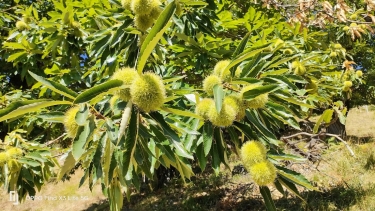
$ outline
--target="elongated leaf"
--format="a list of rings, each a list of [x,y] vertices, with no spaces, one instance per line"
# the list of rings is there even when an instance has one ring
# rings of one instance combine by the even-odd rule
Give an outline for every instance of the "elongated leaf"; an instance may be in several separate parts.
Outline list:
[[[251,128],[247,125],[239,122],[234,122],[234,124],[235,128],[236,128],[244,134],[248,139],[252,140],[256,140],[257,138],[256,134],[251,133],[253,132]]]
[[[277,166],[278,172],[278,174],[284,177],[289,180],[289,181],[304,187],[311,190],[319,191],[318,189],[311,185],[311,184],[303,175],[299,173],[283,167]]]
[[[162,111],[163,110],[167,112],[175,114],[180,116],[193,117],[199,119],[203,119],[201,116],[197,115],[194,113],[189,111],[185,111],[177,109],[170,108],[164,107],[162,107]]]
[[[72,154],[75,160],[78,160],[85,151],[85,144],[88,142],[89,138],[92,134],[95,128],[95,124],[94,117],[91,117],[87,123],[83,126],[79,126],[78,130],[77,135],[74,141],[73,146]]]
[[[89,112],[89,110],[86,104],[81,104],[83,105],[80,105],[79,111],[77,113],[75,117],[75,120],[78,125],[85,125]]]
[[[204,145],[203,143],[199,145],[198,146],[196,150],[196,154],[199,164],[200,167],[202,172],[204,171],[207,163],[207,156],[204,151]]]
[[[129,127],[126,134],[125,142],[123,148],[124,152],[123,157],[123,164],[122,162],[123,168],[123,175],[125,175],[128,173],[131,157],[132,159],[135,151],[136,143],[136,142],[138,138],[138,111],[137,113],[135,109],[133,109],[130,120]]]
[[[193,156],[188,152],[187,151],[182,144],[180,139],[176,132],[169,126],[167,122],[165,122],[164,118],[161,114],[157,112],[154,112],[149,115],[158,123],[159,128],[163,131],[163,133],[172,143],[175,148],[177,153],[181,156],[191,159],[193,159]]]
[[[251,124],[253,124],[258,130],[258,131],[266,137],[267,137],[267,141],[278,146],[280,142],[272,132],[260,121],[255,112],[256,111],[246,111],[246,116],[250,123]]]
[[[31,76],[36,80],[53,91],[60,94],[72,99],[74,99],[78,94],[66,87],[56,82],[52,81],[49,80],[35,74],[30,71],[28,71]]]
[[[298,54],[294,55],[289,57],[283,58],[276,62],[273,62],[272,65],[271,65],[266,69],[271,69],[271,68],[279,66],[280,64],[284,64],[289,61],[295,58],[301,56]]]
[[[271,193],[268,187],[266,186],[260,186],[260,191],[263,198],[265,202],[266,208],[269,211],[276,211],[276,208],[271,196]]]
[[[305,201],[299,193],[298,189],[297,188],[294,183],[291,182],[281,176],[277,178],[278,183],[279,182],[285,187],[292,193],[298,197],[302,200]]]
[[[287,97],[279,94],[275,94],[275,97],[283,100],[293,104],[308,108],[315,108],[315,106],[299,101],[292,97]]]
[[[209,153],[211,149],[213,140],[213,128],[211,123],[207,122],[206,122],[203,127],[203,144],[204,154],[206,157]]]
[[[23,115],[27,113],[39,111],[37,110],[47,107],[58,105],[67,105],[72,103],[68,101],[53,101],[42,99],[40,100],[33,100],[19,101],[13,102],[5,108],[1,110],[0,111],[0,122],[5,120]]]
[[[243,38],[239,45],[237,47],[235,51],[233,52],[232,57],[235,58],[235,57],[243,52],[250,37],[251,32],[248,32]]]
[[[218,156],[219,156],[221,162],[229,169],[230,169],[228,160],[227,155],[227,151],[225,143],[223,139],[222,133],[221,129],[217,127],[217,128],[214,129],[215,144],[217,147]]]
[[[285,84],[290,88],[293,88],[291,89],[295,90],[299,88],[294,84],[288,80],[289,79],[285,77],[280,75],[270,75],[266,77],[265,76],[264,81],[267,82],[274,83],[275,81],[280,83]]]
[[[71,170],[71,169],[75,167],[76,161],[73,156],[72,152],[69,152],[65,159],[64,163],[62,167],[59,172],[57,179],[60,180],[65,174],[66,173]]]
[[[284,195],[285,193],[284,189],[283,189],[282,185],[279,181],[279,180],[276,179],[274,182],[274,184],[276,188],[280,193]]]
[[[145,39],[141,47],[139,60],[137,65],[137,69],[138,73],[142,73],[143,70],[147,60],[149,56],[161,38],[165,31],[169,26],[169,22],[175,10],[176,6],[176,5],[175,1],[172,1],[163,11],[158,18],[156,22]]]
[[[299,123],[297,121],[294,117],[293,113],[289,111],[283,106],[282,105],[270,102],[268,102],[267,105],[267,109],[272,116],[288,124],[298,130],[300,129]]]
[[[326,123],[329,123],[331,121],[334,110],[332,109],[329,109],[325,110],[321,116],[317,121],[313,129],[313,133],[317,133],[320,126],[323,121]]]
[[[74,101],[75,104],[82,103],[89,101],[94,98],[98,95],[107,91],[113,88],[119,87],[123,85],[123,82],[120,80],[110,80],[106,82],[103,82],[105,83],[93,87],[89,89],[78,95]]]
[[[64,114],[65,113],[61,112],[55,111],[57,112],[52,112],[44,113],[37,115],[37,117],[43,119],[43,121],[49,122],[53,122],[62,123],[64,119]]]
[[[259,48],[261,49],[252,50],[248,52],[245,52],[239,55],[231,61],[231,63],[227,66],[223,72],[227,71],[231,68],[245,60],[250,58],[254,56],[268,48],[268,44],[267,43],[267,47]]]
[[[215,85],[213,89],[215,104],[217,112],[220,113],[222,107],[223,99],[225,94],[221,85]]]
[[[280,86],[276,85],[265,85],[267,86],[262,86],[256,87],[250,90],[243,93],[243,97],[245,100],[249,100],[253,99],[258,96],[267,93],[272,92],[278,89],[280,89]]]

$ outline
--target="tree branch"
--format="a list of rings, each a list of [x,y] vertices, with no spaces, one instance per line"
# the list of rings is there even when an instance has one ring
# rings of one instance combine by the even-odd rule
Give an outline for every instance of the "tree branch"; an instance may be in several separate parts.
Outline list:
[[[288,139],[302,135],[308,136],[313,138],[319,136],[324,135],[332,137],[334,137],[339,140],[345,145],[352,156],[355,157],[355,155],[353,151],[350,147],[348,143],[341,138],[340,136],[333,134],[322,132],[317,134],[313,134],[305,132],[300,132],[302,133],[298,133],[288,136],[279,138],[282,140],[284,140]]]

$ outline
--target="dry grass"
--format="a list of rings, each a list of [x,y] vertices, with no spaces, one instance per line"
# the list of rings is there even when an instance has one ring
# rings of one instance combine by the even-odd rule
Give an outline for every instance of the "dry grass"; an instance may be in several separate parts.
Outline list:
[[[370,137],[375,137],[375,112],[373,111],[372,110],[372,106],[361,106],[363,107],[354,108],[349,111],[347,119],[346,126],[347,133],[349,136],[353,136],[361,138]]]
[[[75,175],[73,175],[69,181],[63,182],[61,181],[57,183],[52,182],[44,186],[36,195],[40,200],[27,200],[23,203],[18,205],[13,205],[12,202],[9,202],[9,196],[4,189],[1,189],[0,194],[0,203],[2,206],[0,210],[8,211],[46,211],[57,210],[55,211],[64,210],[82,210],[87,209],[91,205],[105,199],[102,193],[99,185],[95,186],[92,193],[90,192],[87,181],[81,188],[78,188],[79,181],[83,175],[83,170],[77,170]],[[64,200],[58,196],[65,196],[66,198],[70,197],[69,200]]]

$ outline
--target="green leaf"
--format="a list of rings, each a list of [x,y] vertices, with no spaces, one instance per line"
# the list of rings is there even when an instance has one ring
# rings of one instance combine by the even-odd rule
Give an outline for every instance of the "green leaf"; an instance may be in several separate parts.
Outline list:
[[[192,117],[203,120],[204,119],[200,116],[195,114],[195,113],[185,110],[185,111],[177,109],[170,108],[164,107],[161,108],[161,109],[169,113],[173,113],[173,114],[181,116]]]
[[[253,99],[258,96],[267,93],[272,92],[278,89],[280,89],[280,86],[278,85],[265,85],[267,86],[262,86],[256,87],[243,93],[243,97],[245,100],[249,100]]]
[[[196,150],[196,154],[199,164],[200,167],[202,172],[204,171],[207,163],[207,155],[205,153],[204,149],[204,145],[203,143],[199,145],[198,145]],[[209,151],[208,152],[209,154]]]
[[[223,139],[222,132],[221,128],[217,127],[214,130],[215,144],[217,147],[218,157],[219,157],[221,162],[226,165],[227,168],[230,169],[228,160],[227,155],[227,150],[225,146],[225,143]]]
[[[250,37],[251,32],[248,32],[242,39],[242,40],[238,46],[237,47],[232,56],[234,58],[244,51],[245,48],[248,41]]]
[[[71,151],[70,151],[65,159],[64,163],[58,175],[57,180],[61,180],[61,179],[65,174],[66,173],[75,167],[76,161],[74,158],[74,157]]]
[[[95,124],[94,117],[91,117],[87,123],[83,126],[79,126],[76,138],[75,139],[73,145],[72,154],[75,160],[79,160],[79,159],[81,156],[86,150],[84,146],[88,142],[89,138],[93,132],[95,128]]]
[[[78,125],[85,125],[89,112],[89,110],[86,104],[82,104],[79,109],[75,117],[75,120]]]
[[[303,102],[299,101],[292,97],[287,97],[280,94],[274,94],[275,97],[283,100],[293,104],[308,108],[315,108],[315,106],[308,104],[307,104]]]
[[[123,175],[126,175],[128,173],[131,157],[133,159],[136,146],[136,142],[138,138],[138,113],[133,107],[133,111],[131,112],[131,116],[129,125],[128,129],[126,133],[125,142],[123,148],[124,153],[123,156],[123,164],[122,164],[124,168],[122,171],[123,171]]]
[[[253,131],[248,125],[238,122],[234,122],[234,127],[236,128],[244,134],[247,138],[251,140],[255,140],[257,139],[256,135],[252,133]]]
[[[246,111],[246,116],[250,123],[251,124],[255,126],[261,134],[263,134],[266,138],[267,136],[267,141],[268,141],[273,144],[278,146],[280,142],[276,137],[260,120],[257,115],[255,111],[251,110],[253,111]]]
[[[213,88],[214,97],[216,109],[219,114],[220,112],[222,107],[223,99],[225,95],[225,94],[221,85],[215,85]]]
[[[154,112],[149,115],[158,123],[158,127],[162,130],[164,135],[171,141],[176,150],[179,155],[190,159],[193,159],[193,156],[188,152],[187,151],[182,144],[180,139],[176,132],[169,126],[167,122],[165,122],[164,118],[161,114],[157,112]]]
[[[293,113],[289,111],[283,106],[282,105],[270,102],[267,102],[267,109],[272,116],[288,124],[298,130],[300,129],[299,123],[297,121],[294,117]]]
[[[123,82],[120,80],[110,80],[98,85],[93,87],[89,89],[78,95],[74,101],[74,104],[83,103],[89,101],[97,96],[102,93],[106,92],[111,89],[119,87],[123,85]]]
[[[289,180],[289,181],[304,187],[311,190],[319,191],[318,189],[311,185],[311,184],[303,175],[299,173],[286,168],[284,168],[280,166],[276,166],[278,170],[278,174]]]
[[[260,191],[263,198],[265,202],[266,208],[269,211],[276,211],[276,208],[271,196],[271,193],[268,187],[266,186],[260,186]]]
[[[108,196],[110,203],[110,210],[116,211],[120,211],[121,210],[123,206],[123,202],[124,198],[122,197],[124,197],[121,190],[119,182],[117,180],[113,182],[112,182],[110,187],[109,188],[108,192],[109,194],[109,198]]]
[[[211,123],[210,122],[206,122],[203,126],[203,138],[204,154],[206,157],[209,153],[211,149],[213,140],[213,128]]]
[[[175,10],[176,6],[176,5],[175,1],[172,1],[163,11],[158,18],[156,22],[145,39],[141,47],[139,59],[137,66],[137,71],[141,74],[143,70],[147,60],[149,56],[159,41],[162,37],[165,31],[169,26],[169,22]]]
[[[7,62],[13,62],[20,57],[24,56],[28,53],[25,51],[20,51],[22,52],[18,52],[11,55],[7,58]]]
[[[334,110],[332,109],[328,109],[323,112],[323,113],[317,121],[313,129],[313,133],[317,133],[322,122],[324,121],[325,123],[329,123],[331,121],[333,113],[334,113]]]
[[[264,78],[264,80],[265,82],[274,83],[275,81],[280,83],[285,84],[290,88],[292,88],[294,90],[298,89],[298,87],[296,85],[289,81],[289,79],[283,76],[279,75],[270,75]]]
[[[111,179],[113,179],[108,177],[110,168],[111,158],[112,157],[111,154],[113,152],[112,147],[112,142],[107,138],[105,141],[104,152],[102,156],[103,164],[102,163],[103,175],[103,182],[105,186],[108,186],[109,184],[109,180]]]
[[[292,193],[298,197],[302,200],[305,201],[299,193],[298,189],[297,188],[294,183],[291,182],[281,176],[277,178],[277,181],[285,187]]]
[[[74,99],[78,94],[66,87],[60,84],[53,81],[51,81],[35,74],[30,71],[28,71],[31,76],[36,80],[53,91],[60,94],[72,99]]]
[[[231,61],[231,63],[227,66],[223,72],[227,71],[234,66],[240,63],[245,60],[250,58],[265,50],[266,49],[268,49],[268,45],[270,44],[266,44],[267,47],[263,47],[259,49],[253,50],[248,51],[243,53],[239,55]]]
[[[267,68],[265,69],[271,69],[280,65],[281,64],[285,64],[289,61],[297,57],[302,56],[299,54],[297,54],[292,56],[284,58],[283,58],[276,62],[273,62],[272,65],[271,65]]]
[[[274,182],[274,184],[276,188],[280,193],[284,195],[285,193],[284,189],[283,189],[282,185],[279,181],[279,180],[276,179]]]
[[[42,99],[39,100],[31,100],[19,101],[13,102],[5,108],[0,110],[0,122],[5,120],[23,115],[27,113],[39,111],[37,110],[47,107],[58,105],[68,105],[72,103],[68,101],[53,101]]]
[[[38,162],[33,160],[31,160],[24,158],[19,158],[18,160],[19,162],[30,166],[33,167],[41,166],[42,165]]]
[[[37,117],[43,119],[43,121],[50,122],[62,123],[64,119],[64,113],[62,112],[55,111],[57,112],[52,111],[54,112],[43,113],[38,115],[37,116]]]

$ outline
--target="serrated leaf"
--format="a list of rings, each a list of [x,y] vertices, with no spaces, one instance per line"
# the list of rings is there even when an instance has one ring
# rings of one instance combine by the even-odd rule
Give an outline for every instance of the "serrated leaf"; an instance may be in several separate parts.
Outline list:
[[[159,16],[154,25],[145,39],[141,47],[139,59],[137,66],[137,70],[139,74],[141,74],[143,70],[147,60],[149,56],[159,41],[162,37],[165,31],[169,26],[169,22],[171,18],[174,13],[176,6],[176,5],[175,1],[173,1],[169,4],[168,4],[161,14]]]
[[[138,111],[137,113],[135,109],[133,109],[130,120],[128,129],[127,130],[125,138],[125,142],[123,148],[124,153],[123,156],[123,164],[122,164],[124,169],[122,170],[123,175],[125,175],[128,173],[131,157],[132,159],[135,151],[136,143],[136,142],[138,138]]]
[[[266,44],[267,47],[259,48],[261,49],[252,50],[243,53],[239,55],[231,61],[231,62],[222,72],[228,71],[231,68],[245,60],[250,58],[267,49],[269,44]]]
[[[73,157],[72,152],[69,152],[67,156],[64,161],[64,163],[62,167],[59,172],[57,179],[57,180],[61,180],[61,179],[65,174],[66,173],[75,167],[76,161],[74,158],[74,155]]]
[[[123,85],[123,82],[120,80],[110,80],[98,85],[93,87],[89,89],[78,95],[74,101],[74,104],[83,103],[89,101],[99,95],[113,88],[119,87]]]
[[[299,192],[296,186],[291,182],[281,176],[277,178],[277,181],[285,187],[292,193],[298,197],[302,200],[305,201],[299,193]]]
[[[178,154],[181,156],[191,159],[193,159],[193,157],[185,148],[182,144],[180,139],[176,132],[169,126],[167,122],[165,122],[164,118],[161,114],[157,112],[154,112],[149,115],[158,123],[158,127],[162,130],[164,135],[171,141],[176,150],[177,154]]]
[[[84,125],[88,116],[89,112],[89,110],[86,104],[81,104],[83,105],[80,105],[79,109],[75,117],[75,120],[78,125]]]
[[[0,122],[11,118],[17,117],[24,114],[37,111],[40,109],[47,107],[58,105],[68,105],[72,103],[68,101],[53,101],[42,99],[40,100],[33,100],[19,101],[13,102],[5,108],[0,110]]]
[[[292,170],[286,168],[280,167],[282,166],[277,166],[278,172],[278,174],[284,177],[290,181],[290,182],[294,183],[311,190],[319,191],[318,189],[311,185],[311,183],[301,174]]]
[[[72,154],[75,160],[78,160],[85,151],[85,145],[89,139],[89,138],[92,134],[95,128],[95,122],[93,117],[91,117],[87,123],[83,126],[79,126],[77,134],[73,144]]]
[[[248,32],[242,39],[242,40],[239,45],[238,45],[236,49],[232,55],[233,58],[235,58],[235,57],[243,52],[250,37],[251,32]]]
[[[267,141],[268,141],[273,144],[278,146],[280,142],[276,137],[263,123],[257,116],[255,111],[248,111],[247,109],[246,114],[246,116],[250,123],[251,124],[258,129],[258,131],[266,137],[267,137]]]
[[[30,71],[28,71],[31,76],[36,80],[53,91],[60,94],[72,99],[74,99],[78,94],[66,87],[60,84],[53,81],[51,81],[35,74]]]

